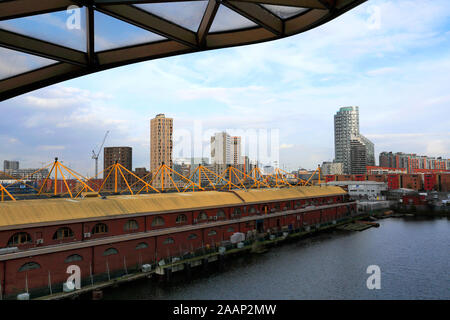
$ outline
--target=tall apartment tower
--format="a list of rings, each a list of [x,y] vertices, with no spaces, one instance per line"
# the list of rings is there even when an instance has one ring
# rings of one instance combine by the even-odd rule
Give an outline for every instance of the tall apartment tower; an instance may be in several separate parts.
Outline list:
[[[116,161],[122,165],[129,170],[132,171],[132,147],[104,147],[104,167],[103,178],[105,179],[110,171],[108,168],[112,165],[116,163]],[[115,172],[111,172],[111,174],[103,187],[107,190],[115,190]],[[127,187],[125,182],[119,172],[117,179],[118,183],[117,187],[119,191]],[[129,175],[124,172],[125,177]]]
[[[375,165],[374,150],[374,145],[369,140],[359,133],[359,107],[355,106],[351,107],[341,107],[334,117],[335,145],[335,162],[339,163],[343,163],[343,170],[345,174],[358,173],[365,173],[365,166],[371,166]],[[354,172],[352,172],[352,156],[351,152],[352,148],[352,140],[353,142],[354,153],[353,158],[355,162],[358,159],[358,164],[354,163],[353,168]],[[365,148],[364,157],[361,153],[361,149],[362,145]]]
[[[233,165],[237,165],[242,164],[241,151],[241,137],[237,136],[233,136],[232,138],[231,136],[232,146],[231,150],[232,156],[232,163]]]
[[[212,164],[221,164],[219,165],[227,164],[232,164],[231,141],[231,137],[225,132],[221,132],[219,133],[215,133],[215,135],[211,137],[211,160]]]
[[[173,165],[172,160],[173,138],[173,118],[166,118],[164,114],[158,114],[156,117],[150,120],[150,169],[154,175],[162,163],[172,168]],[[158,172],[158,176],[153,181],[153,185],[157,187],[162,187],[161,175]],[[165,179],[164,186],[166,187],[170,184]]]

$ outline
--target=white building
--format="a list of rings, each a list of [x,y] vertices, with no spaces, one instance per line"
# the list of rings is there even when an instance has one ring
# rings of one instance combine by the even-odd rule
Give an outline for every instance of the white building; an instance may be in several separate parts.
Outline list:
[[[384,192],[388,190],[387,183],[382,182],[370,181],[332,181],[325,184],[328,185],[332,185],[336,186],[347,187],[349,196],[354,199],[380,200],[385,200]]]
[[[211,137],[211,160],[212,164],[229,164],[232,162],[231,153],[231,137],[225,132],[221,132],[219,133],[215,133],[215,135]]]
[[[237,136],[231,136],[225,132],[220,132],[211,137],[211,164],[231,164],[235,165],[242,164],[241,145],[241,137]]]

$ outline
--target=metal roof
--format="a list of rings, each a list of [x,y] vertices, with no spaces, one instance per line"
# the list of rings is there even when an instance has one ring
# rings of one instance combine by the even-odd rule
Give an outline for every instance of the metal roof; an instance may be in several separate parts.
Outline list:
[[[253,189],[245,191],[246,190],[235,190],[234,192],[247,203],[258,202],[267,202],[279,200],[283,200],[303,198],[336,195],[343,195],[347,193],[341,188],[333,186],[303,186],[301,187],[297,187],[277,189]]]
[[[295,198],[331,195],[336,194],[347,194],[340,187],[321,186],[323,187],[298,187],[268,190],[262,190],[254,189],[246,191],[225,192],[213,191],[135,195],[111,196],[106,199],[96,198],[87,198],[78,200],[68,199],[45,199],[1,202],[0,207],[0,229],[8,229],[39,224],[56,224],[90,220],[99,220],[133,216],[145,213],[178,212],[237,205],[256,202],[280,200]]]
[[[63,81],[111,68],[142,61],[176,55],[274,40],[303,32],[328,22],[367,0],[195,0],[191,1],[161,0],[0,0],[0,59],[2,63],[0,70],[0,101],[40,88]]]

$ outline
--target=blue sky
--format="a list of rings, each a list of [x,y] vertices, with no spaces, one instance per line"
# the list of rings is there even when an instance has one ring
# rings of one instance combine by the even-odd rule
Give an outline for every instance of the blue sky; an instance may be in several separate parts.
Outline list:
[[[334,153],[333,115],[342,106],[356,105],[360,107],[360,132],[374,142],[376,154],[383,151],[398,151],[450,158],[450,8],[447,1],[371,0],[327,24],[302,34],[267,43],[184,55],[130,65],[68,81],[26,94],[0,103],[0,159],[20,160],[22,167],[39,166],[57,156],[82,173],[92,173],[94,164],[90,157],[92,149],[98,148],[106,129],[111,131],[105,146],[133,146],[133,167],[149,167],[149,119],[161,112],[174,119],[175,135],[177,139],[193,129],[194,121],[200,121],[204,132],[204,155],[209,156],[208,133],[218,130],[246,130],[270,128],[280,133],[280,164],[291,170],[299,167],[312,168],[323,161],[332,160]],[[123,28],[135,28],[109,22],[107,17],[99,24],[99,49],[111,47],[120,40],[122,44],[148,41],[156,36],[136,29],[130,37],[123,37]],[[18,56],[10,64],[7,50],[0,53],[0,76],[38,64],[47,63],[38,59],[33,63]],[[65,37],[62,31],[45,34],[78,49],[79,40],[75,30],[74,37]],[[15,24],[0,24],[0,28],[26,29],[26,21]],[[115,30],[109,38],[101,27]],[[53,14],[55,27],[62,22]],[[61,19],[67,15],[60,12]]]

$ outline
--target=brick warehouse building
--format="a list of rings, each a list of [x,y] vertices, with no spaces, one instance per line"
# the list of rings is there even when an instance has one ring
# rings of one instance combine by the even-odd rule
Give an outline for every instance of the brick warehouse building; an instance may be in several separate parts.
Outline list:
[[[378,174],[356,175],[325,175],[325,182],[340,181],[374,181],[387,183],[389,191],[401,188],[413,189],[417,191],[439,191],[446,192],[450,190],[450,172],[443,172],[425,173],[406,174]]]
[[[304,187],[226,192],[210,191],[181,194],[177,193],[111,197],[106,199],[90,198],[69,202],[63,199],[37,200],[6,202],[0,209],[0,248],[18,248],[15,252],[0,255],[0,280],[3,297],[31,290],[48,287],[49,277],[53,283],[60,285],[67,279],[66,267],[74,263],[81,268],[83,280],[89,279],[89,275],[102,275],[135,268],[144,263],[153,263],[169,257],[179,256],[207,246],[215,247],[236,232],[263,232],[299,229],[308,226],[312,227],[341,219],[356,211],[356,203],[348,201],[348,195],[339,187]],[[51,215],[54,211],[62,212],[59,216]],[[10,214],[16,211],[22,214]]]

